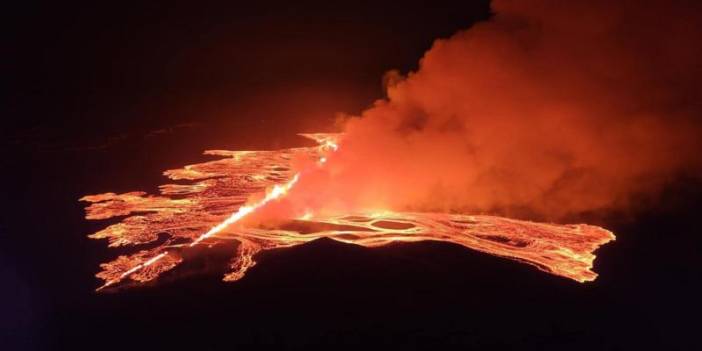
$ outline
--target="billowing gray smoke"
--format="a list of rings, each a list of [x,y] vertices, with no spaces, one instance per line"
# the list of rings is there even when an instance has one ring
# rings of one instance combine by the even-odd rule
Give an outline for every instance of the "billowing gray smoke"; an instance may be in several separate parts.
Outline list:
[[[302,206],[338,209],[369,208],[507,212],[518,208],[551,220],[591,210],[632,208],[634,196],[654,196],[664,185],[682,173],[699,174],[702,150],[700,117],[702,97],[702,44],[702,7],[699,2],[651,1],[493,1],[494,18],[445,39],[438,39],[421,60],[419,69],[404,76],[392,71],[386,78],[388,95],[357,117],[351,117],[343,124],[347,136],[341,149],[332,156],[324,169],[302,178],[289,200]]]

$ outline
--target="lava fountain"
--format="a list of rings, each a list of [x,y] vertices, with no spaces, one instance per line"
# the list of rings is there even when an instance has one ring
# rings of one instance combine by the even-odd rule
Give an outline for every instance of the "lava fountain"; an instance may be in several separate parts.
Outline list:
[[[325,167],[329,155],[343,145],[338,134],[302,134],[318,142],[317,146],[268,151],[242,151],[208,150],[205,154],[224,158],[164,172],[167,178],[188,183],[160,185],[160,195],[149,195],[143,192],[107,193],[86,196],[80,199],[90,203],[86,210],[86,219],[96,220],[123,217],[121,221],[89,236],[95,239],[108,239],[110,247],[136,246],[152,243],[152,248],[140,250],[128,256],[124,255],[101,265],[102,271],[95,275],[105,282],[98,290],[126,281],[147,282],[172,269],[183,261],[183,252],[201,244],[208,247],[227,241],[238,242],[224,281],[238,281],[255,263],[255,255],[263,250],[296,246],[322,237],[367,247],[375,247],[397,242],[414,242],[430,240],[456,243],[475,250],[529,264],[545,272],[582,282],[594,280],[598,275],[592,271],[595,249],[616,238],[611,232],[599,227],[585,224],[563,225],[540,223],[483,215],[358,210],[352,213],[321,214],[308,213],[271,228],[247,223],[243,219],[284,197],[305,174],[305,170],[294,172],[291,161],[300,157],[312,160],[309,167]],[[167,234],[166,240],[156,245],[159,234]]]

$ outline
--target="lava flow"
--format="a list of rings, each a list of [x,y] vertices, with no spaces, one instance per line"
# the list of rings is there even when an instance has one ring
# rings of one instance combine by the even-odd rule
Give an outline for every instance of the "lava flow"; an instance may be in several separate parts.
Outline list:
[[[105,282],[98,290],[125,281],[147,282],[183,262],[183,252],[201,244],[210,246],[227,241],[239,242],[224,281],[238,280],[255,264],[254,255],[263,250],[294,246],[324,237],[346,243],[374,247],[396,242],[413,242],[429,240],[451,242],[476,250],[530,264],[545,272],[582,282],[595,280],[597,274],[591,271],[596,248],[616,238],[612,233],[602,228],[585,224],[565,225],[538,223],[484,215],[464,215],[440,213],[377,212],[360,210],[356,213],[329,215],[308,214],[272,228],[240,223],[242,219],[284,196],[305,173],[292,171],[291,160],[300,157],[315,159],[314,167],[324,167],[328,155],[338,148],[338,134],[303,134],[318,142],[319,146],[267,151],[237,151],[211,150],[204,153],[225,158],[164,172],[171,180],[189,180],[189,184],[167,184],[161,186],[159,197],[138,191],[121,194],[109,193],[86,196],[80,199],[91,203],[86,209],[86,219],[104,219],[126,215],[121,221],[91,235],[95,239],[108,239],[110,247],[133,246],[156,242],[161,233],[168,234],[164,242],[101,265],[102,271],[96,275]]]

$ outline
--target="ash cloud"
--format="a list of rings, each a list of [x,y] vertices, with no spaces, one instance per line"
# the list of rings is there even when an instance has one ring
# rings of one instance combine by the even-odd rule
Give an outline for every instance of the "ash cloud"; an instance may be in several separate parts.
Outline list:
[[[330,157],[324,168],[302,178],[290,201],[310,207],[343,209],[354,208],[374,208],[503,213],[529,213],[534,216],[554,220],[591,211],[632,209],[642,197],[651,198],[679,175],[699,175],[701,167],[701,66],[702,7],[698,2],[664,1],[500,1],[492,2],[494,17],[446,39],[438,39],[421,59],[418,71],[402,76],[393,71],[384,78],[388,95],[358,116],[349,118],[342,124],[346,135],[340,150]]]

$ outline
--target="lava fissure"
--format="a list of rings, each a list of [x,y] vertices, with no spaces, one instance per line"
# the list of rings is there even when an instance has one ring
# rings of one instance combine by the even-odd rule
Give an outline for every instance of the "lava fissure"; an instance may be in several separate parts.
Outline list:
[[[117,284],[127,278],[139,282],[151,281],[182,262],[182,252],[198,245],[229,241],[238,241],[225,281],[234,281],[243,277],[248,269],[255,265],[254,255],[263,250],[297,245],[321,238],[328,238],[346,243],[369,247],[381,246],[394,242],[414,242],[430,240],[456,243],[475,250],[527,263],[549,273],[582,282],[594,280],[598,275],[591,270],[597,248],[615,238],[612,233],[602,228],[585,224],[563,225],[530,222],[493,216],[359,210],[354,213],[333,215],[307,213],[301,218],[289,220],[305,225],[280,224],[272,228],[240,223],[242,219],[282,197],[304,176],[304,172],[295,172],[291,161],[299,157],[315,160],[314,167],[324,167],[330,154],[338,149],[339,136],[332,134],[303,134],[319,143],[317,147],[295,148],[273,151],[239,151],[211,150],[204,153],[226,158],[163,172],[170,179],[191,181],[191,184],[167,184],[160,187],[161,196],[151,196],[139,191],[122,194],[107,193],[87,196],[80,199],[90,203],[86,210],[86,218],[96,220],[126,215],[123,220],[91,235],[91,239],[108,239],[110,247],[139,245],[156,241],[162,232],[170,237],[160,245],[101,264],[102,271],[96,275],[105,282],[98,290]]]

